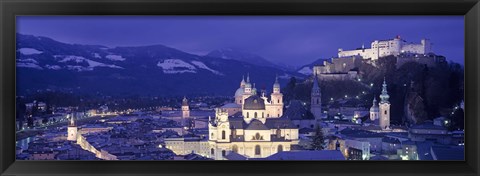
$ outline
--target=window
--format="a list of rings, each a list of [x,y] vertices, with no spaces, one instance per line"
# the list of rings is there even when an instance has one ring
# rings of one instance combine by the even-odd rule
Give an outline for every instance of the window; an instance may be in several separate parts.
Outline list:
[[[247,112],[247,118],[249,118],[249,112]]]
[[[278,105],[280,103],[280,99],[278,99],[277,101]]]
[[[222,150],[222,157],[225,157],[226,155],[226,151],[224,150]]]
[[[238,146],[237,145],[233,145],[232,147],[232,151],[236,153],[238,153]]]
[[[254,112],[254,118],[257,118],[257,112]]]
[[[277,138],[280,138],[281,136],[281,131],[282,130],[278,129],[277,128],[276,133]]]
[[[385,116],[387,113],[386,109],[384,112]]]
[[[255,155],[261,155],[261,149],[259,145],[256,145],[255,148]]]
[[[283,146],[281,145],[279,145],[277,149],[277,152],[282,152],[283,150]]]
[[[258,133],[256,133],[252,138],[252,140],[263,140],[263,136],[262,136]]]
[[[211,155],[214,155],[214,150],[215,149],[211,148]]]
[[[226,134],[224,130],[222,132],[222,139],[226,139]]]
[[[264,118],[264,112],[262,112],[262,118]]]
[[[211,133],[211,138],[214,138],[214,133]]]

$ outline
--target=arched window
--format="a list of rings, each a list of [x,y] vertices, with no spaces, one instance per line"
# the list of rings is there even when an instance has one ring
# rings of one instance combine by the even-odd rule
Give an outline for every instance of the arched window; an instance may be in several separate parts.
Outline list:
[[[247,118],[249,118],[249,112],[247,112]]]
[[[232,147],[232,151],[236,153],[238,153],[238,146],[237,145],[233,145]]]
[[[214,150],[215,149],[211,148],[211,155],[214,155]]]
[[[387,113],[386,109],[384,112],[385,116]]]
[[[254,112],[254,118],[257,118],[257,112]]]
[[[222,134],[222,139],[226,139],[226,133],[223,129]]]
[[[211,133],[211,138],[214,138],[214,133]]]
[[[280,101],[280,100],[279,98],[277,101],[278,105]]]
[[[252,140],[263,140],[263,136],[262,136],[258,133],[256,133],[252,138]]]
[[[283,150],[283,146],[282,145],[278,145],[277,152],[282,152]]]
[[[226,151],[224,150],[222,150],[222,156],[225,157],[226,155]]]
[[[262,118],[264,118],[264,112],[262,112]]]
[[[261,155],[261,149],[259,145],[256,145],[255,148],[255,155]]]
[[[269,114],[267,114],[267,117],[269,117]]]
[[[277,138],[280,138],[281,136],[281,131],[282,130],[278,129],[277,128],[276,133]]]

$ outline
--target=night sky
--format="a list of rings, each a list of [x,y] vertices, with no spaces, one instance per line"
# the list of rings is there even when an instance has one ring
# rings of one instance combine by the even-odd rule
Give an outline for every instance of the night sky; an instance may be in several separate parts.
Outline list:
[[[140,46],[156,44],[161,44],[194,54],[204,55],[213,50],[224,48],[234,48],[259,55],[273,62],[296,66],[306,65],[319,58],[330,58],[336,56],[338,48],[346,50],[358,48],[363,44],[368,48],[373,40],[391,39],[398,35],[408,42],[419,43],[422,38],[429,38],[433,44],[433,51],[463,65],[464,61],[464,16],[62,16],[23,16],[17,18],[17,33],[49,37],[60,42],[80,44],[96,44],[110,47],[123,46]]]

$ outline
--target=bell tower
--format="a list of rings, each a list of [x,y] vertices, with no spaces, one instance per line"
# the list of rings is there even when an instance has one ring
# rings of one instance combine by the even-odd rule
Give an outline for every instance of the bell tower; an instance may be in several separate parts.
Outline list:
[[[76,141],[77,139],[78,132],[78,128],[76,124],[76,120],[74,116],[75,113],[72,113],[71,117],[70,115],[70,121],[67,129],[68,131],[68,135],[67,140],[70,141]]]
[[[321,91],[316,74],[315,73],[313,83],[311,94],[311,113],[314,115],[315,119],[320,119],[321,117]]]
[[[382,130],[389,129],[390,125],[390,107],[389,96],[387,90],[387,85],[385,79],[385,78],[382,86],[383,86],[381,95],[380,96],[381,102],[380,100],[379,107],[379,126],[380,126]]]

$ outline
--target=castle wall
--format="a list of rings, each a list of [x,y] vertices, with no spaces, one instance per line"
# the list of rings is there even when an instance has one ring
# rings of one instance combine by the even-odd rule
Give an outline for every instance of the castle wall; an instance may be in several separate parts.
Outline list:
[[[376,40],[371,43],[371,48],[365,49],[348,50],[346,51],[339,49],[338,56],[339,57],[360,56],[365,59],[369,59],[376,60],[381,57],[386,57],[384,56],[392,55],[396,56],[402,53],[406,53],[427,54],[432,52],[431,45],[430,41],[426,39],[422,39],[420,43],[407,43],[401,39],[397,36],[396,38],[389,40]]]

